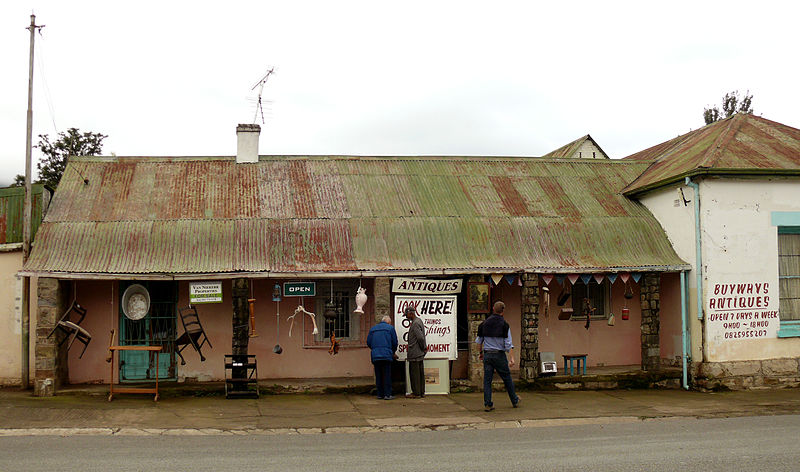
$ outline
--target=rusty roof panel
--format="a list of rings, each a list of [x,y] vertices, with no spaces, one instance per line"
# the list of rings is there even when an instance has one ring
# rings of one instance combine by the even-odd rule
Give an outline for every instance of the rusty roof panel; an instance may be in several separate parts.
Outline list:
[[[717,174],[769,174],[788,173],[800,175],[800,130],[749,114],[736,114],[731,117],[704,127],[627,157],[626,160],[650,161],[652,165],[624,189],[625,194],[634,194],[664,185],[699,172]]]
[[[327,271],[455,270],[496,269],[598,270],[603,267],[682,267],[656,220],[640,205],[616,193],[622,182],[631,180],[648,166],[647,162],[551,160],[523,158],[412,158],[296,157],[262,156],[258,164],[237,164],[230,158],[78,158],[69,162],[91,181],[86,186],[76,172],[66,172],[26,269],[36,272],[71,272],[113,274],[297,273]]]
[[[0,188],[0,244],[19,243],[23,242],[25,187],[16,187]],[[43,184],[32,184],[31,189],[32,206],[31,219],[31,238],[34,239],[41,223],[43,214],[50,200],[50,191],[45,189]]]

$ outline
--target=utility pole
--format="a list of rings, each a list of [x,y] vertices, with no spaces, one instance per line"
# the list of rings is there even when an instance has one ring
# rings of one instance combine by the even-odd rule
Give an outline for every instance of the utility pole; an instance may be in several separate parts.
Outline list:
[[[34,53],[35,30],[40,29],[45,25],[37,26],[35,22],[35,15],[31,14],[31,22],[28,28],[30,32],[29,75],[26,141],[25,195],[23,225],[23,267],[30,255],[31,241],[32,190],[31,186],[32,170],[32,113]],[[26,390],[29,386],[30,320],[30,277],[24,275],[22,284],[21,343],[21,387]]]

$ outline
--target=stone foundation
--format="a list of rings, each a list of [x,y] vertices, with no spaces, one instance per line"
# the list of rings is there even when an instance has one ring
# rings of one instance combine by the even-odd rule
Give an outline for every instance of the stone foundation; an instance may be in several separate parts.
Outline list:
[[[694,387],[703,390],[732,390],[782,388],[795,388],[800,387],[800,358],[782,358],[778,359],[708,363],[700,364],[692,368],[693,383]]]
[[[39,277],[37,284],[38,306],[37,314],[34,371],[34,396],[53,396],[58,388],[63,384],[67,383],[69,377],[66,350],[66,344],[58,348],[58,342],[63,338],[63,334],[58,334],[48,337],[66,308],[66,293],[68,293],[69,283],[58,279]]]

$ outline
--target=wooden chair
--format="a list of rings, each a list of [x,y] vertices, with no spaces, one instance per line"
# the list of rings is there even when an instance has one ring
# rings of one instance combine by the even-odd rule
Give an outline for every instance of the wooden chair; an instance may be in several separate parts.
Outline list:
[[[190,345],[197,351],[200,356],[201,362],[206,360],[203,355],[201,349],[204,344],[208,343],[209,347],[213,348],[200,322],[196,308],[191,306],[184,308],[180,308],[179,312],[184,329],[184,333],[179,336],[175,342],[176,352],[181,359],[181,365],[185,365],[186,363],[182,355],[183,350]]]
[[[75,340],[81,342],[84,346],[79,358],[81,359],[91,339],[90,333],[83,328],[79,326],[84,319],[87,313],[86,309],[73,300],[72,304],[66,310],[53,329],[48,335],[48,339],[57,331],[64,333],[64,338],[57,344],[60,348],[69,338],[69,343],[67,348],[68,352]],[[79,318],[75,321],[69,320],[70,316],[73,312],[78,314]]]

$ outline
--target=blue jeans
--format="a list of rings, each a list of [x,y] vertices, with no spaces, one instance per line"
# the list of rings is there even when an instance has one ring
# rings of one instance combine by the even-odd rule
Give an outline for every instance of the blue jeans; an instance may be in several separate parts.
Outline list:
[[[373,362],[376,381],[377,397],[381,399],[392,396],[392,360],[377,360]]]
[[[492,399],[492,381],[495,370],[503,381],[513,406],[520,400],[515,392],[514,386],[507,360],[506,353],[502,352],[484,352],[483,360],[484,366],[484,402],[485,406],[493,406]]]

